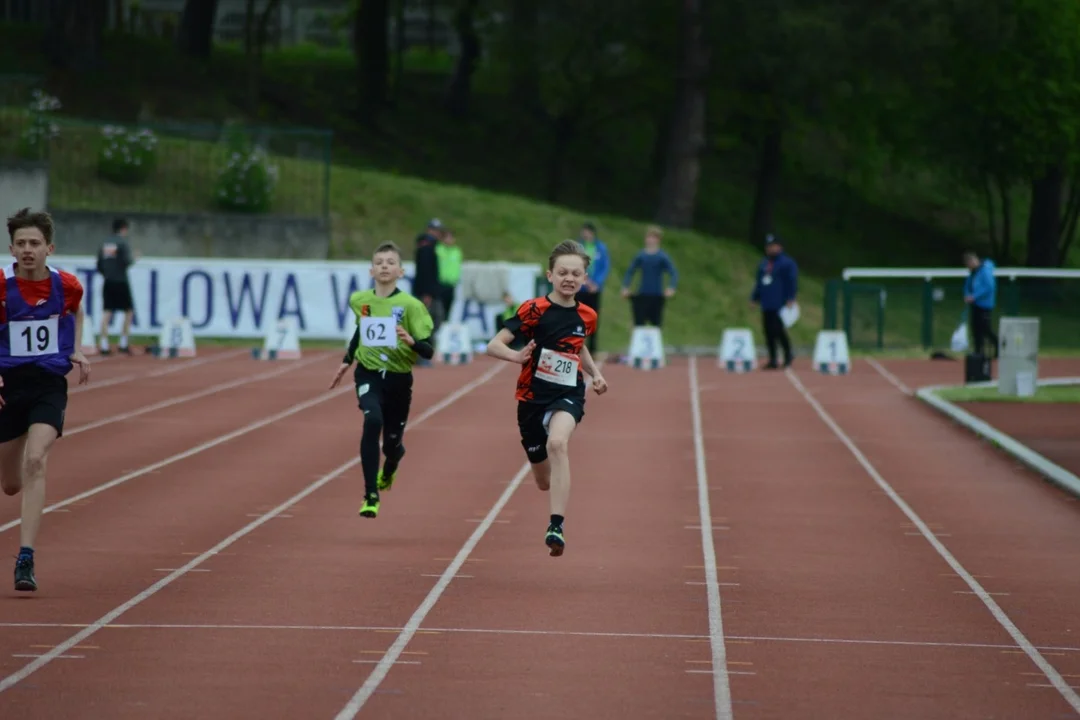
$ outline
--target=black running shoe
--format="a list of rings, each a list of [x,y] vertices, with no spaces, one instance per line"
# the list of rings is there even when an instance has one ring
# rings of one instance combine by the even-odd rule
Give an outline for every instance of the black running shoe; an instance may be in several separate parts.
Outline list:
[[[27,555],[22,555],[17,558],[14,572],[15,588],[16,591],[37,591],[37,584],[34,575],[34,562],[33,558]]]

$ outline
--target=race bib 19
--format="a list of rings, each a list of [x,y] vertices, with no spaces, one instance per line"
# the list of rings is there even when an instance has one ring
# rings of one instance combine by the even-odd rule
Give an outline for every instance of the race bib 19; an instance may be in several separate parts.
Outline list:
[[[541,353],[534,377],[553,383],[572,387],[576,387],[579,363],[579,357],[573,354],[563,353],[544,348]]]
[[[13,321],[9,322],[9,340],[11,356],[20,357],[33,357],[58,353],[58,318],[54,317],[43,320]]]
[[[370,347],[396,347],[398,343],[395,320],[391,317],[362,317],[360,325],[360,341],[363,346]]]

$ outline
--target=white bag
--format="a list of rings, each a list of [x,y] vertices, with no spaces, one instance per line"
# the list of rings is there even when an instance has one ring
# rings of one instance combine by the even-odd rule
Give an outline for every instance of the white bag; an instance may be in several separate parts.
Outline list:
[[[786,328],[790,328],[796,323],[800,316],[800,306],[796,303],[790,306],[785,306],[779,311],[779,315],[785,327]]]
[[[968,330],[966,321],[961,323],[954,332],[951,338],[951,348],[953,352],[961,353],[966,352],[969,346],[968,341]]]

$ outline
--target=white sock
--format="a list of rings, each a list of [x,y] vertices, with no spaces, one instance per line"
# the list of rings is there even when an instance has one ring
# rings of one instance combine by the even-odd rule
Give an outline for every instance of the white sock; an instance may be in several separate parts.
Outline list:
[[[127,335],[121,335],[118,345],[120,349],[126,349],[128,346],[128,339]]]
[[[109,351],[109,340],[107,335],[102,335],[99,342],[100,350],[105,351]]]

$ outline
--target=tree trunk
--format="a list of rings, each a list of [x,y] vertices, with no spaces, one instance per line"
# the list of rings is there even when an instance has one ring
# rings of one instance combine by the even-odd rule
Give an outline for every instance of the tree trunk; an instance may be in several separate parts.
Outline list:
[[[1048,167],[1042,176],[1032,180],[1032,193],[1027,236],[1027,254],[1026,265],[1030,267],[1057,267],[1059,258],[1058,246],[1062,213],[1062,205],[1065,176],[1064,168],[1059,164]]]
[[[704,78],[708,63],[702,33],[703,26],[700,0],[683,0],[680,22],[680,43],[682,51],[679,61],[679,74],[667,150],[664,176],[661,184],[659,205],[656,218],[659,223],[670,227],[687,228],[692,227],[700,175],[701,155],[705,147],[705,97]]]
[[[554,120],[554,138],[553,147],[548,158],[546,201],[553,203],[557,202],[562,188],[563,173],[569,148],[576,134],[579,117],[578,112],[572,112],[560,116]]]
[[[752,245],[759,246],[763,243],[766,235],[774,231],[774,215],[782,164],[782,145],[783,131],[777,123],[763,137],[760,147],[759,166],[750,229],[750,241]]]
[[[538,44],[536,36],[539,30],[538,0],[512,0],[509,31],[513,40],[513,49],[509,59],[511,80],[510,99],[512,103],[530,111],[538,110],[543,107],[540,98],[540,86]]]
[[[474,17],[478,0],[463,0],[455,16],[455,28],[459,38],[460,52],[447,95],[447,108],[450,114],[457,118],[464,118],[468,114],[471,95],[471,81],[481,54],[480,41],[475,29]]]
[[[188,57],[203,59],[209,59],[213,45],[213,34],[219,0],[186,0],[180,21],[176,43],[179,53]]]
[[[354,27],[354,42],[358,54],[359,104],[358,113],[362,122],[373,123],[378,117],[386,104],[388,92],[389,56],[388,30],[389,22],[389,0],[360,0]]]
[[[101,59],[102,40],[108,16],[109,0],[46,0],[48,4],[48,19],[45,37],[45,53],[50,63],[55,69],[80,71],[93,70],[99,66]]]

